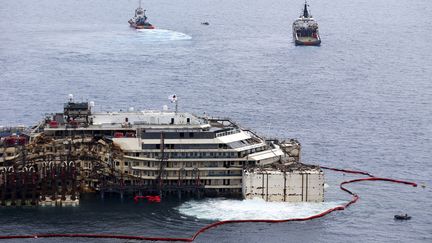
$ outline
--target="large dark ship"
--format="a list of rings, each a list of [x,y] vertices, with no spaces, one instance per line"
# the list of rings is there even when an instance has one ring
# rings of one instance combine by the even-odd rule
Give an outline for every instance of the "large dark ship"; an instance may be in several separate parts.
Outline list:
[[[293,38],[296,45],[302,45],[319,46],[321,43],[321,39],[319,34],[318,25],[316,21],[312,16],[309,11],[307,2],[305,2],[303,12],[299,18],[294,21],[293,26]]]

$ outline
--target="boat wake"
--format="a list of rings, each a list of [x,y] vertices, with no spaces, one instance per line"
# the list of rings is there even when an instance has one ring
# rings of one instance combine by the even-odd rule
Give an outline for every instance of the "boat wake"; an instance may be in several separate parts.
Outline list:
[[[344,202],[305,203],[267,202],[262,199],[244,200],[239,200],[216,198],[217,199],[194,200],[188,201],[176,208],[183,215],[195,217],[199,219],[218,220],[238,220],[261,219],[266,219],[277,220],[291,218],[300,218],[314,215],[343,204]]]
[[[167,41],[184,40],[188,40],[192,39],[192,37],[186,34],[179,32],[163,29],[138,29],[135,31],[139,32],[140,36],[146,40],[151,41]]]

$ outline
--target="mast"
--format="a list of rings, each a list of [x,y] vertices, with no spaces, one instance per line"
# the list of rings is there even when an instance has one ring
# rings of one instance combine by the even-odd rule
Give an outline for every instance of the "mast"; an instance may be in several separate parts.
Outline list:
[[[307,7],[308,3],[307,5],[307,1],[305,1],[303,15],[304,18],[308,18],[309,16],[308,10]]]
[[[139,8],[141,8],[141,0],[139,0]]]

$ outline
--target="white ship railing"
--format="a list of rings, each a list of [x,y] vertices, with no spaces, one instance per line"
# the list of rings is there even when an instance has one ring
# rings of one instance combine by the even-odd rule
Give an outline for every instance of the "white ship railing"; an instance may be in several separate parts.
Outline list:
[[[220,137],[239,133],[242,131],[239,129],[232,129],[232,130],[221,132],[216,133],[216,137]]]

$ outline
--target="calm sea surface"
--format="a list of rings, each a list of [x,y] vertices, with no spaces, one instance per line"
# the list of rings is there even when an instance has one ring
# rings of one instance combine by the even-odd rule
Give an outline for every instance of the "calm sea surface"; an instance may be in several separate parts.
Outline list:
[[[160,30],[139,32],[129,28],[127,22],[137,5],[136,0],[20,0],[2,0],[0,4],[0,125],[34,124],[46,113],[60,111],[68,94],[73,93],[78,100],[94,100],[99,110],[140,109],[161,109],[170,94],[176,93],[179,97],[180,110],[216,116],[229,116],[243,125],[269,137],[297,138],[303,143],[303,161],[330,166],[366,170],[376,175],[414,181],[426,185],[424,189],[378,182],[363,183],[349,186],[362,197],[353,207],[310,222],[274,224],[247,224],[222,226],[200,235],[197,242],[343,242],[432,242],[432,25],[432,1],[425,0],[310,0],[312,13],[319,22],[323,42],[321,47],[294,47],[291,36],[291,23],[299,15],[303,0],[149,0],[144,2],[149,20]],[[67,233],[112,233],[136,235],[186,237],[205,224],[221,219],[263,216],[286,217],[311,214],[346,201],[350,198],[338,190],[338,182],[351,176],[327,172],[326,204],[276,205],[260,202],[245,202],[230,200],[166,200],[159,204],[134,204],[128,200],[122,203],[114,197],[103,202],[96,198],[85,200],[77,208],[0,208],[0,234]],[[406,212],[414,217],[408,222],[394,222],[393,214]],[[65,242],[88,242],[90,239],[60,239]],[[39,239],[40,242],[58,242],[58,239]],[[122,242],[117,240],[107,240],[103,242]],[[210,26],[200,25],[207,20]]]

